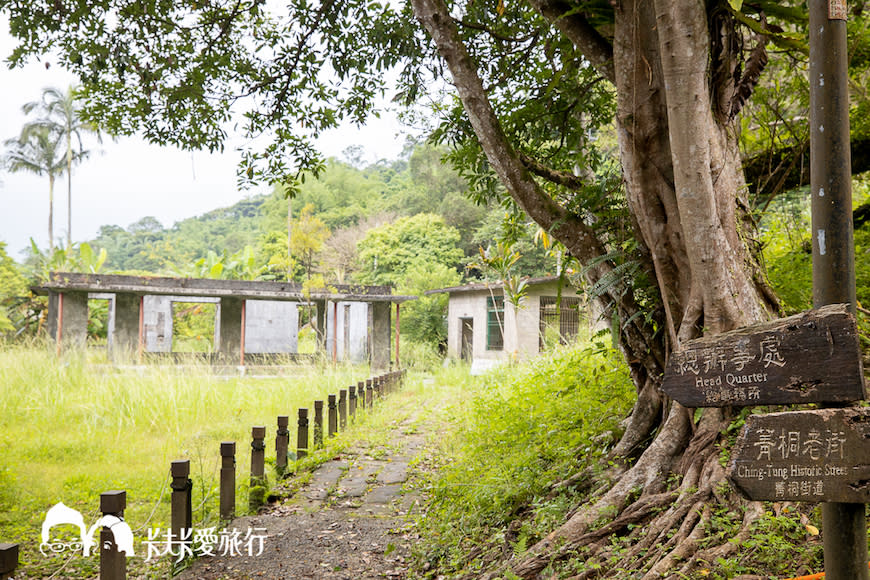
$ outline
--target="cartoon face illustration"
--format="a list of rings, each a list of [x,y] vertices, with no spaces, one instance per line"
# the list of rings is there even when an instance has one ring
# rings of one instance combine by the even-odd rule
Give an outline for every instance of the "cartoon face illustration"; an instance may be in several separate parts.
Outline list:
[[[116,516],[110,515],[104,515],[88,530],[87,537],[83,542],[84,546],[84,555],[88,556],[91,550],[96,544],[94,537],[97,531],[100,527],[106,527],[110,529],[113,534],[115,545],[118,551],[125,552],[127,557],[135,555],[133,545],[133,534],[131,529],[128,524]]]
[[[65,505],[61,502],[49,509],[42,526],[40,552],[47,556],[51,552],[59,552],[68,549],[77,550],[81,548],[84,556],[90,555],[91,551],[97,544],[95,537],[99,528],[106,527],[110,529],[113,535],[115,544],[118,550],[126,553],[128,557],[134,555],[133,540],[133,533],[128,524],[118,517],[111,515],[104,515],[88,529],[80,512]],[[69,524],[79,527],[79,541],[70,543],[58,542],[51,542],[51,527]]]
[[[45,556],[50,552],[55,552],[62,551],[68,548],[78,549],[83,547],[84,538],[86,537],[86,528],[82,514],[78,511],[67,506],[60,502],[48,510],[42,526],[41,535],[42,542],[40,546],[40,550]],[[73,525],[79,528],[79,542],[75,542],[71,544],[60,542],[51,542],[51,528],[61,525]]]

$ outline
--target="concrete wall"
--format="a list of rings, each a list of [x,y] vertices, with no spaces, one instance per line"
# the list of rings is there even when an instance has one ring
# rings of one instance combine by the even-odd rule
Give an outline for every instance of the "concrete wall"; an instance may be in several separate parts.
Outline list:
[[[461,346],[462,318],[472,319],[473,329],[473,360],[491,360],[498,361],[506,359],[507,355],[505,350],[486,350],[487,328],[487,298],[491,296],[489,290],[459,292],[449,296],[448,308],[448,355],[455,358],[459,358],[461,354]],[[493,289],[493,295],[501,296],[501,289]],[[505,335],[506,343],[507,348],[507,335]]]
[[[298,349],[298,338],[299,320],[298,303],[294,302],[255,300],[247,300],[246,305],[245,348],[246,353],[296,353]]]
[[[326,309],[326,356],[331,358],[334,352],[338,361],[349,361],[357,363],[365,362],[368,358],[368,322],[369,304],[360,302],[328,302]]]

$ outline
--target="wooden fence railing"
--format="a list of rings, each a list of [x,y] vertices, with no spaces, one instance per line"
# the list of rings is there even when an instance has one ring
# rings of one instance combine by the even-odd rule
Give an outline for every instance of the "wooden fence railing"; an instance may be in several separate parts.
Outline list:
[[[327,438],[333,437],[356,420],[359,411],[371,411],[376,403],[400,388],[406,374],[406,370],[397,370],[361,381],[356,385],[327,396]],[[171,514],[169,530],[169,541],[175,549],[174,554],[183,553],[190,554],[194,534],[192,516],[192,495],[193,483],[190,477],[190,459],[171,461]],[[236,479],[236,441],[225,441],[220,444],[219,513],[221,520],[228,521],[235,517]],[[267,482],[265,471],[266,426],[260,425],[252,428],[250,485],[249,490],[249,506],[253,511],[263,504]],[[115,534],[108,526],[100,530],[100,580],[126,580],[126,553],[120,551]],[[308,408],[298,408],[296,452],[295,456],[297,461],[305,457],[309,451],[324,447],[323,399],[314,401],[315,417],[313,441],[309,442]],[[289,415],[277,416],[277,428],[275,436],[276,469],[280,478],[289,473],[290,443]],[[122,520],[126,504],[126,490],[114,490],[100,494],[100,507],[103,517],[110,516]],[[19,544],[0,543],[0,580],[12,577],[18,564]]]

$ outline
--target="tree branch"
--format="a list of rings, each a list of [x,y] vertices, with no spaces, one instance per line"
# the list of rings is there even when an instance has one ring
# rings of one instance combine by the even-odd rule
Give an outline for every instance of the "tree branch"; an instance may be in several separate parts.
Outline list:
[[[588,225],[576,216],[570,214],[540,188],[505,135],[492,107],[474,63],[459,35],[455,22],[450,16],[448,9],[442,0],[412,0],[415,14],[432,37],[441,56],[447,63],[464,108],[482,148],[495,172],[517,203],[532,219],[559,239],[581,260],[588,261],[607,253],[600,241]]]
[[[544,16],[548,21],[565,35],[603,77],[615,85],[615,75],[612,44],[602,35],[570,4],[562,0],[529,0],[530,4]]]
[[[613,274],[614,266],[610,260],[600,260],[609,252],[591,227],[578,216],[570,213],[539,186],[506,136],[486,94],[475,63],[469,54],[443,0],[411,0],[415,15],[432,38],[439,53],[447,64],[464,109],[490,165],[511,196],[530,218],[564,244],[569,251],[583,263],[596,263],[588,271],[593,283]],[[623,282],[618,282],[608,293],[622,319],[632,321],[621,327],[621,337],[633,364],[642,366],[650,378],[660,376],[664,361],[663,353],[647,340],[651,333],[645,332],[643,318],[634,315],[639,311],[632,292]]]
[[[804,163],[792,162],[806,154],[806,144],[799,144],[792,147],[787,147],[771,152],[764,152],[744,160],[743,165],[747,182],[754,187],[756,196],[774,196],[779,193],[809,183],[809,158]],[[858,174],[870,170],[870,138],[852,138],[851,145],[852,174]]]
[[[558,171],[546,166],[530,156],[520,151],[519,156],[522,163],[528,170],[539,177],[558,185],[574,190],[578,190],[586,185],[585,180],[570,173]]]

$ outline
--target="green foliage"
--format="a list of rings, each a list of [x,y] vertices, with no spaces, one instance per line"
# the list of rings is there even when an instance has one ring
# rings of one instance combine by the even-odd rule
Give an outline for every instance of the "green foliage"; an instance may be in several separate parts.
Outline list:
[[[448,294],[423,295],[426,290],[455,286],[460,283],[461,276],[455,269],[438,263],[431,265],[413,264],[405,273],[396,289],[396,294],[418,295],[418,299],[401,305],[401,334],[410,340],[436,347],[447,340],[446,310],[448,298]]]
[[[173,352],[212,352],[214,348],[214,334],[216,310],[216,305],[209,303],[172,303],[172,310],[173,321],[172,326],[173,341],[172,346]]]
[[[772,287],[778,295],[787,314],[791,314],[812,308],[812,241],[810,231],[810,195],[803,189],[780,195],[770,206],[762,220],[762,239],[767,270]],[[859,305],[870,305],[870,224],[865,224],[854,230],[856,285],[856,292]],[[870,196],[870,175],[864,174],[853,179],[853,204],[858,205],[865,202]]]
[[[6,242],[0,242],[0,336],[15,329],[11,321],[7,311],[16,304],[16,300],[25,296],[28,292],[26,281],[15,262],[6,252]]]
[[[474,570],[469,554],[504,550],[508,528],[515,533],[507,549],[518,550],[531,544],[563,521],[565,511],[583,499],[566,493],[547,498],[551,485],[597,462],[607,450],[601,435],[618,429],[618,423],[631,408],[634,392],[626,367],[615,353],[592,352],[587,348],[577,346],[555,350],[549,358],[540,358],[520,367],[503,367],[467,387],[465,400],[451,408],[449,412],[454,427],[450,436],[441,441],[444,465],[432,477],[430,507],[420,523],[425,541],[419,557],[442,573]]]
[[[738,545],[736,553],[726,558],[720,557],[712,562],[700,562],[697,576],[714,580],[726,580],[745,574],[774,578],[790,577],[822,571],[823,567],[822,543],[818,531],[821,524],[820,509],[809,504],[792,505],[772,504],[763,514],[759,520],[755,522],[748,538]],[[719,545],[734,538],[742,526],[742,516],[723,506],[716,510],[709,522],[705,536],[700,543],[701,548]]]
[[[477,246],[470,241],[476,226],[486,210],[463,197],[461,183],[447,168],[428,167],[438,162],[437,156],[427,153],[427,169],[417,177],[424,182],[416,183],[412,178],[408,164],[401,161],[371,166],[362,170],[334,160],[329,161],[318,179],[311,179],[302,184],[292,199],[286,198],[286,188],[278,187],[269,195],[252,196],[226,208],[217,209],[195,218],[185,219],[168,228],[152,217],[146,217],[125,228],[112,225],[103,226],[92,245],[109,251],[106,266],[110,270],[165,272],[175,275],[227,276],[221,272],[210,272],[210,267],[221,261],[225,270],[233,261],[248,260],[247,247],[253,247],[255,265],[236,275],[249,279],[255,273],[259,278],[300,281],[320,270],[331,281],[347,283],[357,268],[356,246],[368,230],[402,215],[414,214],[418,206],[410,201],[408,188],[422,192],[421,197],[432,202],[421,206],[444,212],[445,222],[466,228],[461,245],[475,251]],[[288,257],[288,213],[291,209],[293,245]],[[204,267],[190,267],[201,260]],[[443,190],[446,197],[438,197]]]
[[[294,258],[299,262],[305,273],[305,280],[311,280],[318,269],[320,262],[320,253],[326,240],[330,233],[325,223],[319,218],[313,215],[313,206],[307,204],[302,210],[298,218],[292,224],[290,239],[290,249]]]
[[[556,274],[557,264],[548,250],[547,244],[539,243],[538,226],[528,222],[527,218],[521,214],[497,208],[488,214],[473,235],[475,261],[480,262],[480,251],[486,251],[495,245],[496,255],[500,246],[519,256],[511,266],[511,271],[515,277],[529,276],[536,277]],[[498,279],[504,279],[497,271],[495,274]],[[475,267],[472,261],[471,268]],[[487,272],[481,272],[485,276]]]
[[[366,284],[400,284],[406,273],[415,265],[430,268],[438,264],[455,268],[462,257],[462,252],[457,246],[460,237],[455,228],[449,227],[440,216],[432,214],[418,214],[413,216],[399,219],[394,223],[370,230],[366,236],[359,244],[359,259],[361,269],[357,276],[359,281]]]

